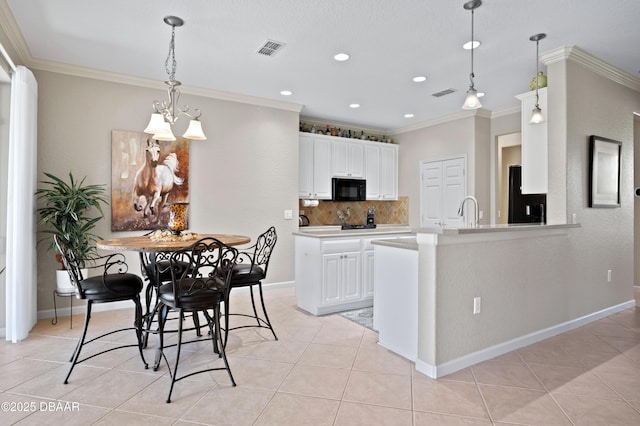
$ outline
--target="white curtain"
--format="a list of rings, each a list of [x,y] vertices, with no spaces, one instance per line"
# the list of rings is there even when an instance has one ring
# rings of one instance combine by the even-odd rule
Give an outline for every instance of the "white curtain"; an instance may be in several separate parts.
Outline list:
[[[18,66],[12,76],[11,85],[8,182],[7,215],[6,310],[6,340],[15,343],[26,338],[37,320],[36,216],[35,195],[37,176],[37,83],[32,72],[23,66]]]

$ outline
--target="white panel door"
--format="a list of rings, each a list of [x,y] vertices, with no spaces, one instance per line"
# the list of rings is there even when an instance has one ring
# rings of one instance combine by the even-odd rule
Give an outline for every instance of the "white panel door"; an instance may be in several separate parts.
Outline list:
[[[466,162],[464,156],[450,159],[421,163],[421,227],[448,226],[454,227],[463,225],[463,218],[457,215],[459,204],[466,194],[466,175],[465,166]]]
[[[421,173],[421,227],[427,227],[440,226],[442,220],[440,214],[441,208],[443,187],[442,178],[442,161],[435,161],[437,162],[423,163]]]
[[[465,163],[463,158],[454,158],[456,159],[445,160],[442,162],[443,180],[443,201],[441,215],[447,226],[462,226],[464,223],[464,218],[458,215],[459,204],[466,195]],[[465,212],[470,211],[467,208]]]

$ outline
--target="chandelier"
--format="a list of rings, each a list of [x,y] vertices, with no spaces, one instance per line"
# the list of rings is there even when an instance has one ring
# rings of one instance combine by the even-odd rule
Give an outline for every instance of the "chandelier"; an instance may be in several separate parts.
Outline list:
[[[194,140],[206,140],[199,118],[202,112],[197,108],[191,114],[189,111],[189,106],[185,105],[181,108],[178,104],[180,96],[180,90],[177,88],[181,85],[180,81],[175,80],[175,75],[177,64],[175,57],[175,27],[183,26],[184,22],[181,18],[174,16],[166,16],[163,21],[172,27],[172,31],[168,55],[165,61],[165,69],[169,79],[165,83],[168,87],[168,100],[159,101],[154,99],[153,103],[154,113],[151,114],[151,118],[144,132],[150,134],[154,134],[153,138],[157,140],[168,141],[175,141],[176,139],[171,128],[182,115],[191,118],[188,128],[183,135],[184,138]]]

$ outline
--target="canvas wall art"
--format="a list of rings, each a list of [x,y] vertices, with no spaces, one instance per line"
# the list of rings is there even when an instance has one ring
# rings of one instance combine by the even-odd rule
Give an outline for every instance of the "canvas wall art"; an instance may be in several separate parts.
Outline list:
[[[169,220],[169,203],[189,203],[189,140],[182,138],[169,142],[154,140],[151,135],[140,132],[112,130],[112,190],[111,205],[112,231],[127,231],[165,229]]]

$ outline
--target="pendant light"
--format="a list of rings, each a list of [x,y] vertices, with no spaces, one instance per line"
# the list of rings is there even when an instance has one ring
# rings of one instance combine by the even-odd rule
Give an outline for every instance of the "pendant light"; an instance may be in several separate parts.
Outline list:
[[[470,84],[462,109],[467,110],[471,110],[481,108],[482,105],[478,97],[477,92],[474,86],[474,77],[475,77],[473,68],[474,48],[472,43],[471,50],[471,63]],[[482,0],[471,0],[464,4],[464,10],[471,10],[471,42],[474,43],[474,10],[482,5]]]
[[[546,121],[539,106],[539,96],[538,92],[539,84],[539,66],[539,41],[546,37],[546,33],[540,33],[538,34],[532,35],[529,39],[536,42],[536,74],[535,79],[536,103],[531,115],[530,124],[538,124]]]

